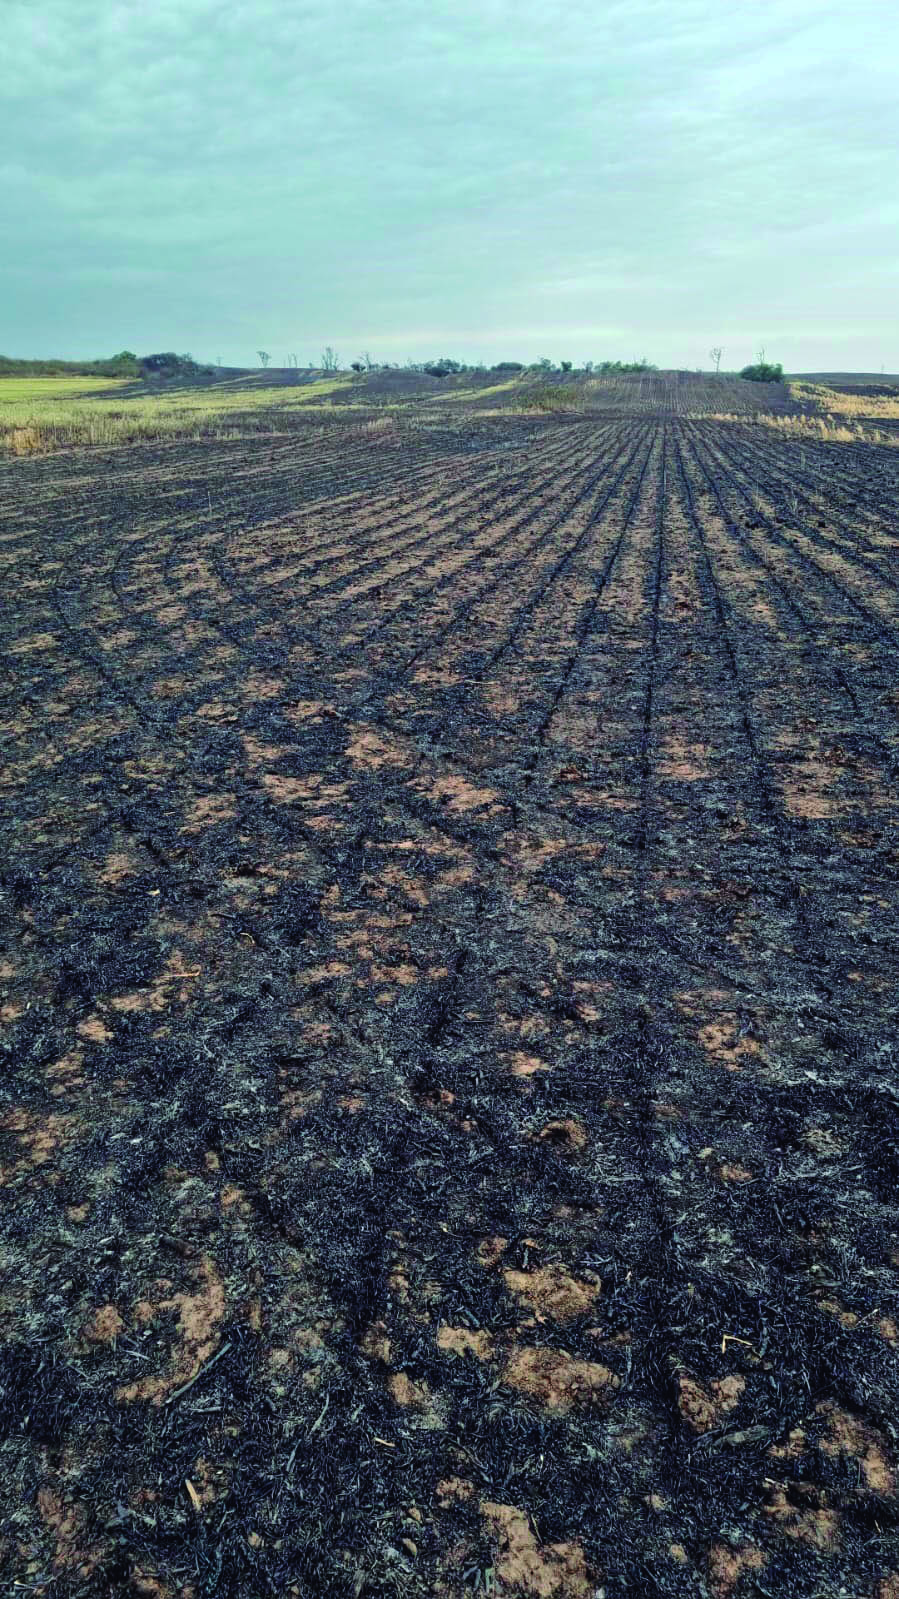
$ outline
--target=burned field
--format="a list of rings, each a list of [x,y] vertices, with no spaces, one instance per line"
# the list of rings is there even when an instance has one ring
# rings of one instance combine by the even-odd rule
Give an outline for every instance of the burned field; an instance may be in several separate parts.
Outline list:
[[[335,427],[315,446],[296,437],[67,453],[0,468],[5,583],[3,1061],[1,1131],[0,1567],[12,1592],[187,1599],[276,1595],[802,1596],[899,1595],[899,1093],[896,1088],[898,599],[895,450],[797,442],[660,410],[565,421],[493,417],[381,437]]]

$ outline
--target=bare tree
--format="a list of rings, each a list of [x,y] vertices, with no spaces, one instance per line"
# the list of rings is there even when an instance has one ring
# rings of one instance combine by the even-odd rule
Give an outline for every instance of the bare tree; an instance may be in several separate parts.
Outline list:
[[[332,347],[328,345],[322,353],[321,360],[321,367],[326,372],[335,372],[339,370],[339,357]]]
[[[715,363],[715,370],[717,376],[720,371],[720,364],[723,353],[723,347],[712,347],[708,354]]]
[[[266,368],[269,366],[271,358],[270,353],[263,350],[258,350],[257,353],[262,367]]]

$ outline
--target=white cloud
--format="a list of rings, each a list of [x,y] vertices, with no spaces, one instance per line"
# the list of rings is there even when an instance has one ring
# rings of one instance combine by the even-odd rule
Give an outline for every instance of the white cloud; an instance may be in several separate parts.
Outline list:
[[[259,339],[293,348],[305,328],[371,328],[363,338],[422,354],[428,328],[484,348],[510,325],[529,355],[546,339],[620,338],[671,361],[711,323],[743,329],[749,353],[766,312],[802,340],[804,316],[814,314],[815,338],[844,317],[847,284],[867,284],[858,355],[896,324],[888,278],[896,244],[894,89],[899,23],[880,1],[779,0],[736,10],[701,0],[425,0],[194,0],[8,0],[4,15],[6,162],[0,169],[0,205],[19,250],[6,264],[8,324],[0,348],[48,352],[106,346],[107,316],[135,320],[128,342],[144,348],[163,327],[165,343],[198,349],[207,337],[225,350],[259,317]],[[136,285],[158,284],[157,301],[142,306]]]

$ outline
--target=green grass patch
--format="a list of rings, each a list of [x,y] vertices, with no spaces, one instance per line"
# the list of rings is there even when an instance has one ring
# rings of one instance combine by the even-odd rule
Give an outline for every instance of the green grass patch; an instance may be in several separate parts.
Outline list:
[[[249,388],[242,380],[226,380],[224,384],[123,396],[114,391],[128,381],[81,378],[52,378],[0,379],[0,440],[12,453],[24,455],[66,445],[123,443],[182,435],[193,436],[239,430],[241,417],[269,411],[274,425],[278,414],[308,406],[313,409],[353,381],[344,375],[295,386]]]
[[[28,405],[36,401],[70,399],[79,396],[108,393],[128,384],[131,380],[124,378],[78,376],[0,377],[0,407],[5,411],[7,407]]]

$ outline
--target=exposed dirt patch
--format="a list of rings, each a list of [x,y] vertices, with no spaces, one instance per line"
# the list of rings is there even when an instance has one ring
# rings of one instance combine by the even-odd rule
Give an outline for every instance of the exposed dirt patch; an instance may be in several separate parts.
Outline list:
[[[588,1146],[588,1135],[582,1123],[573,1117],[569,1117],[548,1122],[540,1128],[536,1136],[540,1142],[545,1144],[561,1155],[574,1156],[583,1152]]]
[[[81,1038],[90,1043],[103,1044],[107,1043],[113,1038],[113,1032],[99,1015],[93,1015],[76,1024],[76,1032]]]
[[[759,1056],[761,1047],[757,1039],[744,1029],[739,1017],[725,1015],[719,1019],[705,1024],[699,1029],[698,1038],[702,1047],[715,1063],[730,1071],[740,1071],[747,1060]]]
[[[840,1517],[835,1510],[815,1502],[814,1491],[810,1494],[802,1484],[792,1484],[785,1487],[775,1487],[770,1491],[766,1512],[775,1529],[791,1540],[824,1554],[833,1551],[838,1545],[841,1527]]]
[[[681,1374],[677,1380],[679,1410],[688,1427],[696,1433],[704,1433],[719,1425],[723,1419],[736,1408],[745,1390],[745,1379],[738,1374],[729,1375],[704,1386],[688,1375]]]
[[[430,778],[417,779],[411,786],[452,815],[459,816],[475,813],[489,817],[503,813],[499,794],[495,790],[485,787],[480,787],[460,776],[447,775]]]
[[[565,1322],[587,1313],[593,1308],[600,1291],[599,1284],[577,1280],[559,1264],[551,1264],[545,1267],[526,1271],[506,1270],[503,1275],[507,1288],[526,1303],[538,1317]]]
[[[574,1357],[561,1350],[544,1347],[521,1347],[512,1351],[502,1370],[502,1379],[505,1384],[532,1399],[541,1407],[551,1412],[566,1413],[574,1407],[608,1405],[619,1380],[606,1366]]]
[[[863,1485],[870,1492],[885,1496],[893,1496],[896,1491],[896,1474],[889,1462],[887,1442],[880,1433],[869,1427],[859,1418],[837,1407],[820,1405],[817,1412],[826,1416],[826,1431],[817,1444],[822,1453],[832,1458],[839,1457],[856,1464],[860,1472]]]
[[[520,1078],[527,1078],[552,1069],[551,1065],[540,1057],[528,1054],[523,1051],[514,1051],[499,1057],[508,1063],[510,1072],[513,1077]]]
[[[167,1294],[163,1285],[163,1297],[141,1299],[132,1307],[131,1320],[136,1328],[146,1327],[168,1312],[174,1312],[176,1340],[171,1350],[169,1369],[163,1373],[149,1375],[117,1389],[117,1399],[126,1402],[145,1400],[159,1406],[180,1386],[194,1377],[205,1361],[214,1353],[219,1343],[219,1327],[226,1311],[226,1294],[221,1278],[213,1262],[206,1259],[199,1262],[193,1272],[194,1288]]]
[[[658,776],[664,780],[690,783],[707,781],[710,776],[709,761],[711,750],[707,743],[691,743],[677,734],[669,734],[662,747],[662,757],[657,766]]]
[[[710,1549],[708,1563],[709,1586],[714,1599],[730,1599],[741,1584],[744,1575],[764,1571],[768,1558],[762,1549],[748,1545],[736,1548],[721,1544],[716,1544]],[[742,1591],[750,1591],[744,1583]]]
[[[82,1327],[82,1336],[87,1342],[104,1344],[113,1342],[124,1328],[124,1321],[114,1305],[105,1305],[95,1310]]]
[[[525,1513],[509,1505],[482,1499],[480,1509],[497,1542],[494,1570],[500,1590],[537,1599],[592,1599],[594,1587],[582,1548],[577,1543],[562,1543],[540,1546]]]
[[[347,754],[354,767],[365,772],[376,772],[384,768],[401,768],[412,764],[412,756],[400,741],[385,736],[372,729],[363,727],[353,730],[353,736],[347,746]]]
[[[443,1326],[438,1331],[436,1338],[437,1347],[443,1352],[461,1356],[470,1354],[480,1361],[489,1360],[494,1355],[493,1340],[490,1334],[482,1329],[476,1330],[460,1327]]]
[[[188,810],[185,824],[180,831],[189,835],[201,832],[205,829],[225,822],[236,814],[236,802],[234,794],[210,794],[197,799]]]
[[[50,1487],[41,1487],[37,1494],[37,1507],[44,1526],[52,1541],[51,1565],[54,1573],[70,1573],[83,1580],[90,1578],[103,1557],[104,1551],[100,1547],[90,1548],[86,1537],[87,1512],[82,1505],[65,1500]]]

